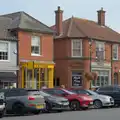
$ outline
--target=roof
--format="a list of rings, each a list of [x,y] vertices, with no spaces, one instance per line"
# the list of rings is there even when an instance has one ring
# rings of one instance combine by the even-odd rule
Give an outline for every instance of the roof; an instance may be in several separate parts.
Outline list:
[[[56,36],[56,38],[61,38],[68,37],[75,38],[73,37],[78,38],[86,37],[100,40],[104,40],[113,41],[120,42],[120,34],[117,32],[106,26],[101,26],[96,22],[91,20],[83,19],[75,17],[72,17],[64,21],[63,22],[63,32],[60,36]],[[51,27],[52,29],[56,31],[56,29],[55,25]]]
[[[51,28],[41,22],[37,20],[31,16],[24,12],[14,12],[16,13],[12,13],[3,15],[0,16],[0,39],[4,38],[7,39],[7,38],[9,39],[13,38],[11,39],[15,38],[15,36],[11,34],[10,30],[16,29],[20,29],[32,31],[36,32],[47,33],[53,34],[54,32]]]

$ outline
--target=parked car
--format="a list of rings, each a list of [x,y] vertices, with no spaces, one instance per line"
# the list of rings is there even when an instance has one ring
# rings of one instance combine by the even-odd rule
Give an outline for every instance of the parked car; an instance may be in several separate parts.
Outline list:
[[[0,95],[0,118],[2,118],[4,116],[5,112],[5,97],[3,92],[1,92]]]
[[[49,94],[44,92],[45,91],[40,90],[39,92],[41,96],[43,96],[45,100],[46,106],[47,113],[48,112],[55,110],[54,111],[62,112],[64,110],[68,110],[69,108],[69,103],[68,99],[62,98],[64,97],[59,97],[53,96]]]
[[[13,113],[19,115],[23,115],[27,112],[30,112],[35,114],[39,114],[42,109],[45,109],[45,103],[44,98],[39,94],[40,93],[33,90],[24,89],[18,88],[14,88],[12,89],[0,89],[0,92],[4,92],[4,94],[6,98],[6,112],[9,113]]]
[[[87,109],[92,105],[93,105],[93,100],[90,96],[86,95],[78,95],[65,89],[61,88],[53,88],[49,89],[44,89],[44,91],[52,95],[59,96],[63,97],[69,100],[69,105],[71,110]]]
[[[112,97],[114,99],[115,103],[115,105],[116,105],[120,106],[120,86],[117,85],[113,86],[115,85],[111,86],[106,86],[97,88],[96,92],[100,94],[108,95]]]
[[[111,106],[114,106],[114,99],[112,97],[105,95],[101,95],[95,92],[90,90],[78,89],[71,89],[69,90],[78,94],[86,94],[92,97],[93,98],[93,102],[94,108],[99,108]]]

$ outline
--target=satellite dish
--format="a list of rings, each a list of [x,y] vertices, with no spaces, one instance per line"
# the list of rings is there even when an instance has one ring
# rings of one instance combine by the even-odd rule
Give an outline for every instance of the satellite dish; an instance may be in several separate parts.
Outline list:
[[[16,49],[12,52],[15,54],[17,54],[17,50]]]

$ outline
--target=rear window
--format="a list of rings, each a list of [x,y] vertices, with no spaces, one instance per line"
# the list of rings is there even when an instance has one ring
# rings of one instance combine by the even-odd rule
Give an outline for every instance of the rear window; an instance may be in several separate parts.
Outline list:
[[[28,94],[31,95],[40,95],[40,92],[37,90],[27,90]]]

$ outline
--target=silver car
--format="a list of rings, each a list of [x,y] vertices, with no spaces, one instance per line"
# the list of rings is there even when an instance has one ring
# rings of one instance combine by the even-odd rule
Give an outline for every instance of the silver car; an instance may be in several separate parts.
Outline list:
[[[72,91],[78,94],[86,94],[92,97],[93,98],[93,102],[94,108],[100,108],[105,107],[114,106],[114,99],[111,97],[106,95],[102,95],[90,90],[78,89],[73,89],[70,91]]]
[[[41,111],[46,108],[44,107],[46,106],[44,98],[39,94],[39,92],[32,90],[25,89],[19,88],[14,88],[12,89],[0,89],[0,92],[4,92],[4,93],[6,100],[6,112],[8,113],[12,113],[20,115],[24,115],[26,112],[30,112],[36,114],[40,113],[40,111]]]

